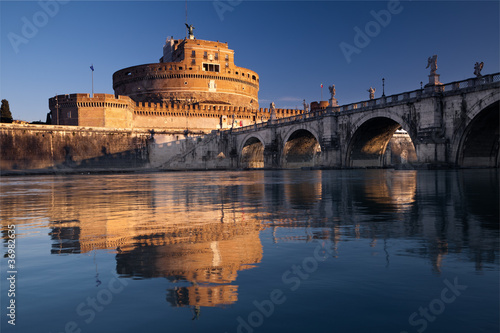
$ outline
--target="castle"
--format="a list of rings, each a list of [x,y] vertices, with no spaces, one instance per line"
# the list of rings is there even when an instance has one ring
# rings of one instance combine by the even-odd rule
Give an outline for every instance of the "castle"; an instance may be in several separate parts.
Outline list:
[[[254,71],[234,65],[234,51],[225,43],[196,39],[190,29],[188,38],[175,40],[171,37],[167,38],[163,50],[163,54],[158,63],[140,65],[121,69],[113,74],[113,88],[116,95],[104,94],[80,94],[58,95],[49,99],[49,104],[51,123],[55,125],[66,125],[115,128],[158,129],[179,131],[206,132],[216,129],[225,129],[251,125],[270,120],[272,111],[276,119],[300,114],[304,110],[259,108],[258,96],[259,86],[259,75]]]

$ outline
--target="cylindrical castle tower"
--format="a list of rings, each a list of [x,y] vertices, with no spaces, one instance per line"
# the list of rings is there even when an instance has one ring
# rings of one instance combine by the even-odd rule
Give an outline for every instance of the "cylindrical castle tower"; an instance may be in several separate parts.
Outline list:
[[[234,51],[229,49],[227,43],[209,41],[193,39],[184,39],[176,40],[168,38],[163,49],[163,55],[159,63],[139,65],[119,70],[113,74],[113,87],[115,94],[128,96],[137,102],[157,102],[187,105],[199,103],[208,103],[255,108],[259,107],[258,100],[259,78],[256,72],[234,65]]]

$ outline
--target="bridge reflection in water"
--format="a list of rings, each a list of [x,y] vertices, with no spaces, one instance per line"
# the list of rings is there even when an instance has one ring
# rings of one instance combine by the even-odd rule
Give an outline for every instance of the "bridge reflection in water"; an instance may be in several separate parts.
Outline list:
[[[43,176],[33,182],[29,179],[3,182],[2,221],[7,223],[25,209],[26,204],[49,220],[52,254],[74,254],[102,250],[115,251],[116,271],[123,278],[146,279],[163,277],[175,285],[166,292],[166,300],[173,306],[191,306],[198,312],[200,308],[234,304],[238,299],[238,273],[261,265],[263,257],[262,230],[270,229],[274,244],[282,242],[321,240],[331,245],[336,256],[343,255],[337,251],[340,242],[352,239],[369,239],[372,245],[388,239],[418,239],[418,247],[407,249],[405,255],[425,257],[431,262],[434,272],[439,273],[443,258],[450,253],[460,253],[475,264],[477,271],[498,259],[498,223],[498,213],[495,209],[498,196],[489,198],[486,207],[483,201],[474,199],[487,182],[491,194],[498,185],[498,173],[489,170],[450,172],[375,170],[316,171],[271,171],[186,173],[127,175],[93,175]]]

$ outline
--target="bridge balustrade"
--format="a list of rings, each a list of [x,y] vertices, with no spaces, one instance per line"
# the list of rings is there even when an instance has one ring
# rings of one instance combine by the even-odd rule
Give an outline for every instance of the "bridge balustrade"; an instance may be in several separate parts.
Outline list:
[[[421,89],[371,100],[367,101],[353,103],[336,107],[330,107],[325,109],[284,118],[277,119],[271,124],[283,124],[317,118],[330,114],[344,112],[362,111],[377,106],[381,106],[389,104],[398,104],[405,103],[412,99],[429,96],[437,92],[447,92],[458,91],[462,89],[486,85],[500,81],[500,73],[495,73],[476,78],[470,78],[465,80],[457,81],[438,86],[434,86],[433,89]],[[249,131],[253,129],[269,126],[271,123],[267,122],[258,124],[258,126],[253,125],[232,129],[233,132],[240,132]]]

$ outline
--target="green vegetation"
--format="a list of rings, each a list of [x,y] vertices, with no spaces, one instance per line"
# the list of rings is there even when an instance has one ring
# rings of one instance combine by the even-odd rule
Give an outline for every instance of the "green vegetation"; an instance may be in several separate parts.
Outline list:
[[[10,111],[9,103],[6,99],[2,99],[1,101],[1,105],[0,110],[1,111],[0,116],[0,122],[5,123],[12,123],[13,120],[12,115]]]

